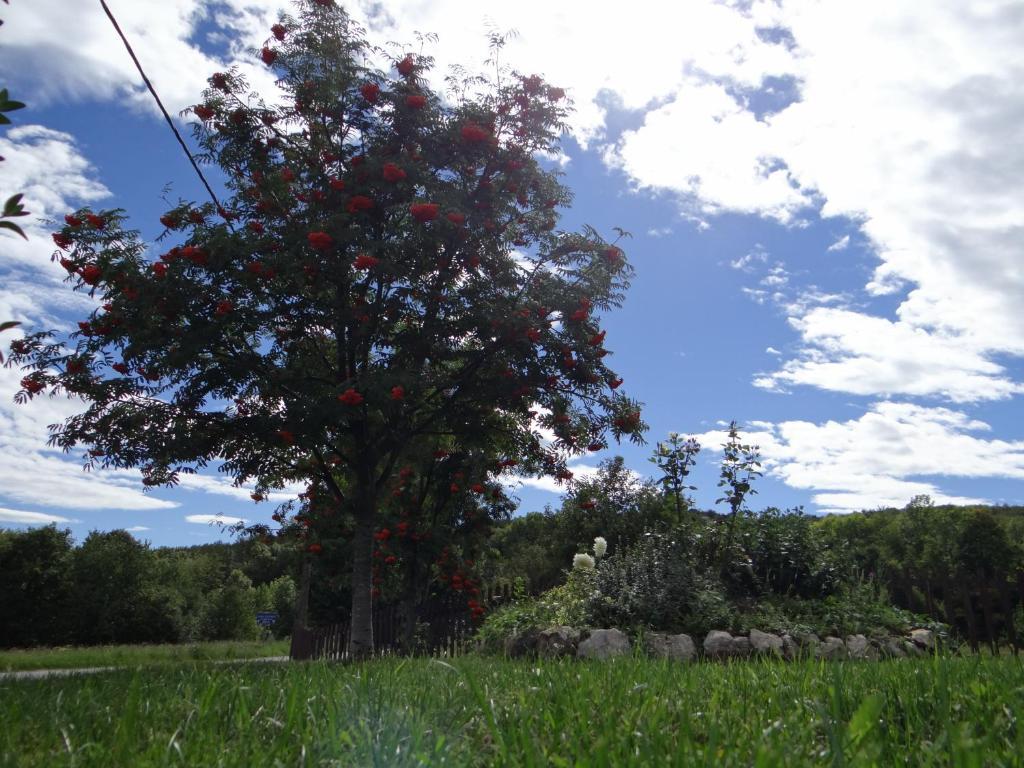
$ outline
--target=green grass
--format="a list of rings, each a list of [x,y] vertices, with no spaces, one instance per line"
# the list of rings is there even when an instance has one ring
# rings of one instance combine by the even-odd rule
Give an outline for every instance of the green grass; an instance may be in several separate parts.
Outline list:
[[[267,642],[255,641],[233,641],[170,645],[128,645],[52,648],[0,651],[0,671],[11,671],[43,669],[148,665],[158,663],[181,663],[185,662],[258,658],[272,656],[288,655],[288,640]]]
[[[598,662],[523,662],[468,657],[450,662],[387,659],[360,664],[218,665],[162,666],[70,678],[0,682],[0,764],[7,766],[323,766],[492,765],[557,766],[692,765],[725,766],[882,765],[1016,766],[1024,764],[1024,729],[1016,719],[1024,713],[1024,664],[1017,659],[963,658],[867,662],[680,664],[638,659]]]

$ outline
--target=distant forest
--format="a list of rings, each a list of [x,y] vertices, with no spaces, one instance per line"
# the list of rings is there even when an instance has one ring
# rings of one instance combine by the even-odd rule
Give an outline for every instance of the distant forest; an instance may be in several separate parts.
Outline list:
[[[122,530],[90,533],[82,542],[74,543],[70,531],[51,526],[0,533],[0,647],[176,642],[288,635],[305,551],[286,533],[190,547],[152,547]],[[1024,614],[1024,506],[969,507],[935,506],[922,496],[903,509],[887,509],[820,518],[771,508],[735,519],[751,597],[790,595],[814,598],[818,592],[835,596],[868,588],[896,606],[950,625],[958,636],[976,648],[985,643],[1021,644]],[[513,584],[522,597],[540,594],[563,581],[575,553],[585,551],[596,535],[606,537],[611,552],[628,549],[649,532],[670,532],[682,522],[657,488],[645,483],[617,485],[614,462],[609,462],[592,486],[566,496],[560,507],[513,518],[496,526],[482,571],[492,584]],[[341,557],[314,558],[310,611],[311,624],[335,622],[349,606],[347,568]],[[715,513],[686,509],[688,531],[704,525],[710,532],[729,518]],[[255,623],[256,611],[277,611],[278,624],[264,630]],[[607,504],[580,503],[614,491]]]

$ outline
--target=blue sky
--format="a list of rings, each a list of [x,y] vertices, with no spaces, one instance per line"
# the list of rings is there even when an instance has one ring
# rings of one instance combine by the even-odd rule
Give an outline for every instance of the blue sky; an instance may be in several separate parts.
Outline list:
[[[637,2],[611,15],[582,2],[496,4],[439,0],[433,3],[349,4],[377,41],[412,40],[414,30],[437,32],[438,77],[451,62],[474,66],[486,57],[486,28],[518,30],[502,55],[514,66],[568,87],[577,109],[560,161],[577,200],[561,222],[567,229],[588,223],[609,234],[615,225],[633,233],[625,248],[638,273],[623,308],[605,319],[614,366],[645,406],[650,444],[672,431],[697,435],[709,450],[722,443],[722,423],[735,418],[762,449],[767,472],[754,503],[841,512],[905,503],[918,492],[953,503],[1024,503],[1023,313],[1024,149],[1020,128],[1024,105],[1024,15],[1014,3],[910,2],[681,2]],[[30,102],[0,137],[4,191],[25,191],[28,209],[51,220],[82,204],[126,208],[133,224],[151,242],[167,200],[202,198],[198,182],[144,90],[97,3],[70,15],[63,0],[14,0],[4,15],[0,64],[12,96]],[[273,509],[212,474],[184,488],[144,493],[135,472],[82,474],[79,460],[46,449],[46,427],[77,408],[71,401],[11,402],[20,373],[0,369],[0,526],[57,522],[81,537],[89,530],[126,527],[157,544],[199,543],[222,537],[210,516],[266,521]],[[209,74],[237,62],[258,89],[273,93],[266,70],[248,49],[262,44],[284,3],[277,0],[109,0],[157,88],[174,113],[196,102]],[[91,308],[61,285],[45,221],[32,219],[28,244],[4,237],[0,251],[0,314],[33,328],[65,326]],[[697,501],[709,508],[716,497],[717,453],[707,450],[699,456]],[[559,494],[546,482],[529,482],[518,491],[524,511],[558,503]],[[650,445],[619,450],[633,470],[647,475]],[[584,477],[601,457],[590,455],[574,466]]]

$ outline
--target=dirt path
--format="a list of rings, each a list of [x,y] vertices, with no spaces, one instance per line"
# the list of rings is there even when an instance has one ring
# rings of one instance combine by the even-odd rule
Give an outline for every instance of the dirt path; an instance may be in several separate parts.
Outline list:
[[[10,680],[29,680],[50,677],[63,677],[75,675],[92,674],[130,669],[136,667],[118,666],[105,666],[103,667],[92,667],[49,669],[27,670],[0,672],[0,682]],[[289,656],[276,656],[245,659],[226,659],[213,661],[214,664],[267,663],[278,663],[288,661]],[[174,664],[175,662],[159,663],[139,666],[161,666],[167,664]]]

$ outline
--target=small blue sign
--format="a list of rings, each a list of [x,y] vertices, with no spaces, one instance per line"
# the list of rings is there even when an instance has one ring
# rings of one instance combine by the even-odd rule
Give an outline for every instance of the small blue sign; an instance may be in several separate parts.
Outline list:
[[[269,627],[274,625],[279,619],[279,612],[257,612],[256,617],[257,624],[263,627]]]

